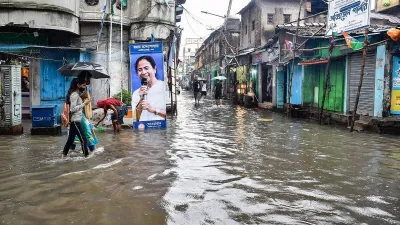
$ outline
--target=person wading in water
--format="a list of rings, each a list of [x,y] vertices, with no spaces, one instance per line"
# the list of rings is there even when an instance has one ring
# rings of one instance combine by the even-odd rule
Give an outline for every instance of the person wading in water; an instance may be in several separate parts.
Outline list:
[[[63,158],[67,156],[68,153],[74,142],[75,136],[78,136],[84,154],[86,158],[89,154],[86,137],[85,137],[83,129],[81,127],[81,123],[84,105],[85,106],[89,104],[89,99],[82,100],[79,93],[86,90],[86,80],[79,80],[78,78],[74,78],[71,82],[71,84],[66,97],[66,102],[69,106],[71,115],[70,118],[70,127],[68,139],[66,143],[61,157]]]

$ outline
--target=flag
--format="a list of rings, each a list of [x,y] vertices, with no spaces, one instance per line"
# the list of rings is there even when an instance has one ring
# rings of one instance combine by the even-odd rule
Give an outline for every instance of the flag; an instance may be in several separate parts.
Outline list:
[[[346,43],[348,47],[354,50],[358,50],[363,48],[364,46],[365,45],[361,42],[360,42],[356,39],[347,34],[348,33],[342,32],[343,37],[344,36]]]
[[[294,47],[293,42],[286,40],[285,39],[286,48],[292,53],[293,53]]]
[[[171,46],[169,58],[169,62],[168,63],[170,68],[174,68],[175,60],[175,46],[176,38],[174,34],[173,40]]]
[[[111,0],[111,6],[110,4],[111,10],[111,15],[114,15],[114,5],[116,4],[117,0]]]
[[[101,36],[104,23],[104,19],[107,6],[107,4],[108,0],[104,0],[104,4],[102,17],[100,29],[98,36],[97,43],[97,47],[98,49],[98,44]]]

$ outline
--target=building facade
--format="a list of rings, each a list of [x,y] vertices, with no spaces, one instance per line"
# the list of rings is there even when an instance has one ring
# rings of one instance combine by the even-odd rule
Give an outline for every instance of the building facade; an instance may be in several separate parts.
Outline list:
[[[241,27],[240,44],[238,58],[239,64],[236,72],[240,93],[237,95],[245,99],[247,95],[254,96],[251,101],[261,103],[265,102],[271,105],[276,103],[275,83],[276,75],[276,69],[279,53],[277,42],[278,39],[274,30],[278,24],[288,23],[296,19],[299,13],[299,3],[295,0],[282,1],[274,0],[253,0],[238,13],[241,15]],[[301,11],[300,16],[303,17],[306,15],[306,9]]]
[[[213,32],[209,36],[195,53],[195,67],[194,74],[202,78],[207,80],[209,88],[212,89],[214,84],[212,78],[220,75],[224,75],[228,78],[224,84],[224,94],[227,95],[228,91],[227,87],[233,82],[229,77],[229,73],[230,63],[234,61],[234,58],[237,53],[239,47],[240,35],[240,19],[234,17],[227,19],[226,26],[226,31],[224,31],[224,26]]]
[[[194,68],[195,60],[195,54],[198,49],[199,49],[203,42],[203,39],[201,38],[187,38],[186,37],[185,42],[183,49],[183,61],[181,62],[182,64],[183,69],[182,73],[185,74],[185,75],[190,73],[193,72]]]
[[[127,6],[121,8],[119,0],[113,7],[110,0],[72,0],[68,1],[48,0],[18,0],[12,1],[0,0],[0,30],[0,60],[4,63],[10,63],[8,59],[16,61],[29,71],[27,77],[30,87],[24,107],[35,105],[58,105],[59,112],[67,89],[72,78],[63,76],[56,70],[64,64],[80,61],[88,61],[95,62],[103,66],[108,72],[111,78],[107,79],[92,80],[91,87],[91,92],[93,103],[100,99],[111,97],[121,91],[121,89],[130,90],[130,72],[129,43],[136,42],[150,41],[153,35],[157,41],[164,41],[164,53],[168,54],[170,44],[176,28],[176,6],[185,2],[184,0],[170,1],[149,1],[145,0],[133,1],[127,1]],[[115,10],[111,16],[111,6]],[[99,33],[103,21],[102,32]]]

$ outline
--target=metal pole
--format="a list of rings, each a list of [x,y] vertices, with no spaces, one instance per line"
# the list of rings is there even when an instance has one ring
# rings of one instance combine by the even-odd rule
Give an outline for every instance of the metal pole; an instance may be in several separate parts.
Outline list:
[[[328,84],[330,79],[330,74],[331,58],[334,47],[334,37],[332,33],[332,35],[329,50],[328,62],[327,65],[325,78],[323,95],[321,109],[320,108],[319,120],[319,124],[322,124],[322,118],[324,106],[325,101],[326,97]]]
[[[121,65],[120,66],[120,70],[121,88],[121,103],[123,99],[123,7],[121,2],[120,4],[120,12],[121,28],[121,42],[120,57],[120,61]]]
[[[352,115],[352,121],[351,125],[350,132],[353,132],[354,128],[355,120],[356,115],[359,101],[361,89],[362,87],[364,72],[366,59],[367,55],[368,43],[368,28],[366,28],[365,31],[365,38],[364,43],[363,56],[362,61],[360,78],[356,100],[354,107],[354,109]]]
[[[292,67],[289,80],[288,101],[288,108],[287,110],[288,116],[291,116],[291,98],[292,92],[291,94],[293,76],[295,67],[296,48],[298,31],[299,27],[301,12],[303,0],[300,0],[298,17],[296,31],[293,41],[293,46],[294,44],[293,50]]]
[[[173,86],[175,87],[174,96],[175,94],[175,99],[174,112],[173,112],[175,115],[176,116],[178,115],[177,106],[177,92],[176,77],[176,73],[177,67],[176,69],[177,65],[176,67],[177,63],[176,56],[174,53],[174,84]],[[176,50],[175,48],[174,50]]]
[[[112,8],[113,7],[112,4],[112,0],[110,0],[110,29],[109,40],[110,38],[109,46],[108,55],[109,53],[108,58],[109,58],[108,63],[108,73],[111,78],[111,60],[112,44],[112,29],[113,19],[113,15],[111,14]],[[111,86],[111,84],[109,87],[109,91],[108,95],[109,95],[108,97],[110,97],[110,92]],[[109,80],[111,79],[110,77]],[[108,83],[110,84],[110,82]]]

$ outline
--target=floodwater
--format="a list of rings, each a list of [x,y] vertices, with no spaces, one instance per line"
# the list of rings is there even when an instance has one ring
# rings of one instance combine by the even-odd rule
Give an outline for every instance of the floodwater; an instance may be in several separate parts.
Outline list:
[[[400,224],[400,141],[398,137],[364,133],[351,134],[345,129],[317,125],[304,120],[291,120],[281,115],[257,109],[247,109],[225,105],[218,107],[213,105],[211,100],[206,100],[196,107],[190,93],[184,92],[179,98],[179,114],[176,119],[168,121],[169,129],[137,133],[127,129],[115,136],[111,131],[99,134],[100,142],[95,153],[85,160],[79,151],[71,152],[67,159],[59,159],[66,137],[29,136],[29,128],[25,127],[27,134],[20,136],[0,136],[0,224],[94,224],[133,224],[137,225],[178,224],[186,225],[203,224],[317,224]]]

